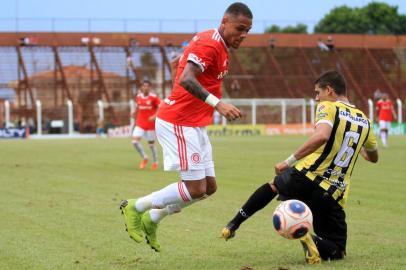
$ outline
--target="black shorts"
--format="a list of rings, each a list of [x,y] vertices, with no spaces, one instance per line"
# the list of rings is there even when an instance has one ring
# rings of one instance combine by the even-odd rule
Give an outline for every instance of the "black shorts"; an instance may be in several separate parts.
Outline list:
[[[345,219],[345,213],[341,206],[323,189],[305,176],[303,173],[292,167],[287,170],[280,175],[275,177],[274,183],[278,190],[279,194],[278,200],[296,199],[304,202],[311,209],[313,216],[313,222],[314,232],[321,238],[334,242],[344,253],[346,249],[347,229],[347,225]]]

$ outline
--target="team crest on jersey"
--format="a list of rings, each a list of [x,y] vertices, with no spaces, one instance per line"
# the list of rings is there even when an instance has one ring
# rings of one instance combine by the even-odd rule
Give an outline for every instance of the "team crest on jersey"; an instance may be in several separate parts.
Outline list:
[[[321,112],[325,107],[326,106],[322,105],[316,110],[319,112]]]
[[[201,163],[200,162],[201,158],[199,153],[193,153],[191,156],[191,161],[195,164]]]

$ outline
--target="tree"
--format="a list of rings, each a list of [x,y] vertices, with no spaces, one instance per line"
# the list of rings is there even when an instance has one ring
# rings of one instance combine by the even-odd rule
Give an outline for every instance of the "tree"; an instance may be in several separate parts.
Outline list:
[[[298,23],[298,24],[294,26],[290,26],[290,25],[283,28],[277,25],[272,25],[265,30],[266,33],[307,33],[307,25],[300,23]]]
[[[375,2],[370,2],[367,6],[360,8],[351,8],[344,5],[333,9],[327,14],[320,21],[315,27],[314,32],[319,33],[347,33],[370,34],[406,34],[406,15],[398,14],[398,6],[391,6],[385,3]]]

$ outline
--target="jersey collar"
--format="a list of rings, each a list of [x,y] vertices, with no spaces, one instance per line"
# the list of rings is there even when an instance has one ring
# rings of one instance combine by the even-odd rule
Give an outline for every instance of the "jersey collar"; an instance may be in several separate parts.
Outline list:
[[[220,37],[220,39],[226,50],[228,50],[228,48],[224,40],[218,30],[218,29],[215,28],[214,31],[218,33]]]
[[[150,95],[150,93],[147,95],[146,96],[142,93],[140,93],[140,97],[144,99],[148,98]]]
[[[350,107],[355,108],[355,105],[342,101],[337,101],[339,102]]]

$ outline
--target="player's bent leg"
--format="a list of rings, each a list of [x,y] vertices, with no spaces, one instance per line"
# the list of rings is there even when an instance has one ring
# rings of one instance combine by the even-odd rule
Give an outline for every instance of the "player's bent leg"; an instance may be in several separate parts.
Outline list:
[[[221,237],[227,241],[235,236],[235,232],[239,227],[242,223],[258,211],[265,207],[277,194],[276,187],[271,183],[265,183],[256,190],[249,198],[232,220],[222,229],[221,233]]]
[[[205,179],[198,180],[187,180],[174,183],[159,191],[155,192],[148,196],[139,199],[135,204],[141,208],[142,205],[147,206],[142,209],[153,208],[150,211],[145,213],[142,218],[142,229],[146,236],[147,242],[155,251],[160,251],[160,246],[157,237],[157,231],[159,222],[166,216],[172,214],[180,212],[182,208],[189,206],[205,195],[206,187]],[[187,173],[181,173],[181,177],[190,175],[193,177],[200,176],[201,172],[189,172]]]
[[[320,257],[324,260],[337,260],[344,259],[346,252],[340,249],[340,248],[337,244],[332,241],[326,239],[322,239],[322,238],[316,235],[312,235],[313,240],[320,254]]]
[[[154,140],[149,140],[148,142],[151,152],[152,156],[152,160],[153,162],[151,166],[151,170],[157,170],[158,166],[158,160],[157,147]]]
[[[141,222],[142,212],[137,211],[135,204],[136,200],[134,199],[128,199],[130,200],[125,200],[121,202],[120,207],[121,210],[124,217],[124,218],[126,229],[131,239],[132,239],[138,243],[142,241],[143,239],[143,235],[142,231]]]
[[[139,167],[140,169],[144,169],[148,162],[148,156],[147,156],[141,143],[141,137],[137,136],[133,136],[132,142],[134,146],[134,147],[137,151],[143,160],[140,162]]]
[[[321,260],[318,248],[315,243],[310,233],[307,233],[306,235],[300,238],[300,243],[302,244],[305,254],[305,259],[308,264],[314,264],[319,263],[322,261]]]
[[[201,178],[203,179],[195,180],[185,180],[184,182],[190,195],[193,198],[191,199],[197,200],[202,198],[205,197],[207,189],[207,185],[206,178]]]
[[[388,129],[384,128],[386,129],[381,129],[381,137],[382,143],[385,148],[388,146]]]
[[[160,245],[157,239],[157,231],[158,225],[159,223],[154,222],[151,217],[150,210],[149,212],[145,212],[142,217],[142,229],[145,233],[145,237],[147,241],[147,243],[151,248],[157,252],[159,252],[161,249]]]
[[[215,193],[217,189],[217,186],[215,177],[211,176],[206,176],[206,195],[209,196]]]

